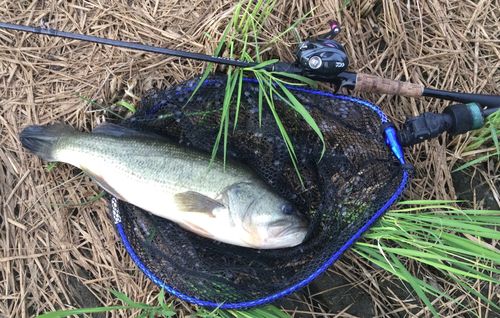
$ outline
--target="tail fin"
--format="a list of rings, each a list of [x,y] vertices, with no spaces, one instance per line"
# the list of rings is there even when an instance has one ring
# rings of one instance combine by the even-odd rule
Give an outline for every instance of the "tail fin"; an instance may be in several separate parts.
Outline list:
[[[68,134],[72,134],[76,132],[71,126],[63,124],[54,124],[56,125],[42,126],[30,126],[20,133],[20,140],[24,148],[25,148],[43,160],[48,161],[58,161],[54,156],[54,151],[58,141],[63,136],[67,136]]]

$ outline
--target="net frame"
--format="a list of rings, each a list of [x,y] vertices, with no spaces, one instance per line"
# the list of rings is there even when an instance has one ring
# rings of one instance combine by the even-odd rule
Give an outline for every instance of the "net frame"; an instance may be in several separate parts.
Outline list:
[[[338,249],[322,264],[301,281],[279,291],[266,296],[233,303],[228,303],[197,298],[182,292],[175,286],[170,286],[165,283],[152,271],[143,262],[132,246],[124,228],[122,222],[120,203],[115,197],[108,195],[108,199],[111,216],[115,224],[116,229],[127,251],[140,270],[152,281],[167,292],[185,301],[205,307],[219,307],[225,309],[242,309],[266,304],[287,296],[304,287],[321,274],[329,267],[362,236],[362,235],[375,222],[395,203],[399,200],[407,187],[411,179],[413,167],[406,164],[403,156],[401,147],[394,138],[387,138],[386,142],[393,152],[395,157],[401,165],[402,179],[397,189],[381,208],[377,210],[369,220],[361,227]],[[303,92],[318,95],[327,98],[349,101],[368,108],[374,111],[379,117],[384,129],[381,133],[384,133],[394,129],[386,115],[374,104],[364,100],[350,96],[338,95],[328,92],[297,87],[295,86],[286,86],[291,92]],[[209,78],[201,84],[202,86],[222,82],[221,78],[215,78],[217,79]],[[244,78],[244,81],[250,83],[257,83],[257,79]],[[147,114],[153,116],[156,109],[161,105],[158,105]],[[193,90],[196,85],[192,85],[185,90]]]

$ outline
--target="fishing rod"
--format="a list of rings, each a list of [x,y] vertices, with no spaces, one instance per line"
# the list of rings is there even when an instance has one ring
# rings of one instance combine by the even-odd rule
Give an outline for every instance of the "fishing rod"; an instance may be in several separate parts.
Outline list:
[[[249,68],[257,66],[259,64],[226,58],[177,50],[162,48],[140,44],[103,38],[79,34],[68,32],[64,32],[52,29],[47,29],[39,27],[32,27],[14,24],[0,22],[0,28],[10,29],[14,30],[65,38],[73,39],[120,47],[137,50],[150,52],[174,56],[210,62],[229,65],[237,67],[242,67]],[[276,65],[268,65],[261,68],[271,71],[276,71]]]
[[[317,81],[327,82],[335,84],[337,93],[343,86],[350,90],[383,94],[407,96],[416,98],[421,97],[430,97],[464,103],[476,102],[485,107],[500,108],[500,96],[492,95],[462,93],[431,89],[419,84],[387,79],[377,76],[359,73],[346,72],[349,63],[344,47],[332,39],[342,31],[337,22],[330,20],[331,29],[325,38],[318,38],[304,42],[300,45],[296,54],[296,61],[292,63],[281,62],[261,67],[267,71],[282,72],[301,75]],[[238,67],[253,68],[259,64],[226,58],[157,47],[146,45],[97,37],[49,29],[0,22],[0,28],[79,40],[126,48],[210,62]]]
[[[325,38],[308,39],[300,44],[295,54],[296,59],[294,63],[277,62],[260,68],[269,71],[301,75],[317,81],[327,82],[335,85],[337,92],[344,87],[350,90],[391,95],[398,95],[417,98],[422,97],[430,97],[458,102],[463,104],[453,105],[446,108],[442,114],[427,113],[414,117],[408,117],[403,129],[399,131],[397,137],[402,146],[409,146],[433,138],[446,131],[452,134],[460,134],[483,127],[485,117],[500,109],[500,96],[480,94],[470,94],[431,89],[419,84],[387,79],[377,76],[359,73],[346,72],[349,62],[344,47],[333,39],[342,31],[337,22],[330,20],[329,24],[331,29]],[[36,27],[25,26],[0,22],[0,28],[79,40],[156,53],[245,68],[255,68],[259,64],[226,58],[169,49],[128,42],[108,39]]]

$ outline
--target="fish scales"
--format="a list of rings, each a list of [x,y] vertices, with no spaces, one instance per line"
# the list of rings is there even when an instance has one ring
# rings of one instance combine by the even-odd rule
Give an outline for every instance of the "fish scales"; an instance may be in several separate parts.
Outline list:
[[[213,195],[218,193],[226,187],[237,182],[250,181],[255,179],[251,172],[235,162],[228,161],[225,168],[222,160],[217,157],[209,168],[210,159],[209,154],[203,153],[195,149],[173,144],[168,144],[160,141],[131,138],[126,139],[96,134],[86,134],[66,137],[59,142],[55,153],[59,161],[64,161],[76,166],[86,163],[86,167],[98,171],[109,169],[128,176],[133,183],[148,185],[166,190],[170,192],[175,192],[191,190],[208,195]],[[96,166],[90,166],[94,161]]]

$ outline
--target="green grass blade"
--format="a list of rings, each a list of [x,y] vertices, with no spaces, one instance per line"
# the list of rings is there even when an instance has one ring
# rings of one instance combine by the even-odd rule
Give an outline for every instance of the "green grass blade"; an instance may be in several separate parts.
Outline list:
[[[259,127],[261,127],[262,123],[263,95],[265,88],[263,84],[263,78],[261,77],[259,72],[255,72],[255,75],[258,81],[259,87],[259,97],[258,101],[259,115]]]
[[[271,318],[277,318],[276,315],[275,315],[265,308],[256,308],[250,311],[249,312],[250,316],[254,317]]]
[[[494,239],[500,239],[500,231],[498,231],[473,224],[469,224],[465,222],[460,222],[450,219],[446,219],[446,225],[452,227],[456,230],[461,232],[482,237]]]
[[[255,12],[256,24],[259,25],[264,16],[264,14],[267,10],[270,2],[270,0],[266,0],[265,2],[265,4],[263,0],[262,3],[264,3],[264,5],[261,9],[261,7],[256,7],[253,11],[254,14]],[[257,32],[256,36],[258,34]]]
[[[338,11],[339,12],[344,9],[346,5],[351,1],[349,0],[348,0],[344,1],[344,2],[341,6]]]
[[[246,22],[247,16],[250,9],[251,3],[252,5],[252,0],[250,0],[247,5],[246,9],[244,11],[243,16],[240,21],[240,23],[238,27],[238,32],[240,32],[244,22]],[[247,34],[247,32],[242,32],[243,34]],[[241,7],[241,2],[240,5]]]
[[[282,123],[274,107],[273,101],[272,94],[277,92],[271,84],[270,89],[270,98],[264,89],[263,93],[265,97],[268,102],[270,108],[273,115],[284,140],[291,159],[300,181],[303,187],[303,181],[297,166],[297,160],[296,155],[294,151],[293,146],[287,132]],[[256,71],[256,76],[258,73]]]
[[[162,310],[157,310],[159,311],[154,311],[153,314],[162,315],[166,317],[171,317],[177,314],[175,313],[177,312],[172,311]]]
[[[254,21],[256,21],[255,20],[257,16],[261,10],[262,2],[263,4],[264,0],[259,0],[253,9],[251,15],[252,19],[248,19]]]
[[[373,238],[391,242],[390,249],[383,244],[377,245],[367,242],[357,242],[353,248],[355,252],[401,278],[411,284],[407,276],[401,274],[402,269],[393,258],[397,255],[414,260],[435,268],[461,284],[466,289],[472,293],[472,286],[476,281],[500,283],[490,275],[500,272],[500,270],[488,264],[498,264],[500,260],[500,252],[494,250],[456,234],[457,233],[471,234],[476,236],[480,239],[487,236],[497,240],[500,236],[498,232],[484,226],[495,226],[500,224],[500,220],[497,216],[499,212],[468,210],[459,210],[455,207],[436,205],[436,201],[424,201],[420,202],[402,202],[401,206],[411,206],[416,203],[424,203],[419,209],[432,210],[428,212],[421,212],[417,214],[394,211],[386,213],[364,236],[365,239]],[[421,286],[423,292],[433,292],[450,299],[449,296],[426,285],[415,277],[415,281]],[[381,252],[391,256],[391,265],[387,264],[388,260],[382,257]],[[489,303],[487,299],[476,292],[474,295]],[[456,302],[462,307],[468,309],[463,304]],[[419,211],[413,208],[405,210]],[[401,247],[394,247],[393,243]],[[377,249],[381,246],[382,251]]]
[[[461,278],[461,280],[454,278],[456,277],[451,276],[451,277],[454,281],[465,289],[469,292],[477,297],[481,298],[481,299],[495,308],[499,310],[500,310],[500,307],[489,299],[466,284],[463,283],[464,277],[457,275],[457,277]]]
[[[281,318],[290,318],[290,316],[285,313],[277,308],[277,307],[270,305],[265,307],[267,308],[266,309],[275,315],[276,317]]]
[[[414,207],[412,208],[405,208],[399,209],[396,211],[391,211],[392,214],[398,214],[398,217],[406,217],[411,218],[415,217],[416,214],[411,214],[406,212],[422,211],[422,207]],[[446,213],[447,212],[445,209],[454,211],[458,213],[461,211],[457,208],[452,206],[434,205],[436,206],[430,205],[429,205],[424,208],[429,209],[440,209],[442,213]],[[418,215],[423,214],[422,212],[419,212]]]
[[[452,173],[457,172],[466,168],[482,161],[490,157],[495,155],[496,154],[491,154],[489,155],[483,156],[472,161],[467,163],[468,164],[463,165],[456,169],[452,171]]]
[[[390,256],[393,262],[398,266],[401,271],[401,273],[406,279],[410,284],[414,290],[418,295],[422,301],[426,304],[427,307],[435,317],[439,317],[439,315],[428,298],[425,294],[417,280],[414,276],[410,274],[396,256],[392,253],[388,253]]]
[[[498,274],[500,273],[500,269],[496,269],[490,266],[479,261],[473,260],[475,259],[470,259],[469,263],[465,263],[459,260],[453,262],[449,262],[452,264],[463,269],[464,271],[469,272],[478,276],[482,277],[481,280],[495,283],[500,284],[499,280],[494,278],[487,275],[481,271],[486,271],[490,273],[494,273]],[[473,278],[478,278],[476,277],[472,277],[469,275],[462,275]],[[473,268],[477,267],[478,269]]]
[[[390,273],[396,276],[403,281],[408,282],[405,276],[401,275],[398,265],[390,262],[390,260],[385,258],[380,255],[380,251],[377,249],[367,248],[369,249],[363,249],[364,251],[355,248],[354,251],[358,254],[389,272]],[[424,291],[429,294],[436,297],[440,295],[450,300],[454,300],[454,299],[437,289],[438,288],[433,287],[420,279],[414,277],[416,282],[418,282]]]
[[[125,118],[117,114],[105,107],[91,100],[74,93],[72,94],[96,106],[100,107],[105,110],[119,118],[123,120]]]
[[[242,0],[239,0],[238,3],[238,4],[235,8],[235,10],[233,16],[232,23],[233,21],[233,28],[236,29],[237,27],[239,16],[242,5]]]
[[[255,16],[257,19],[257,25],[261,26],[261,21],[264,17],[266,12],[267,12],[269,8],[269,4],[271,1],[272,0],[267,0],[262,8],[263,9],[259,8],[260,13],[260,15],[258,11]]]
[[[261,63],[260,55],[259,50],[258,40],[256,32],[255,24],[253,19],[251,19],[251,24],[254,31],[255,48],[256,52],[256,57],[257,63]]]
[[[403,265],[392,253],[388,253],[391,257],[392,261],[392,265],[387,264],[390,261],[382,256],[377,248],[369,248],[356,244],[352,251],[354,251],[370,261],[397,276],[401,279],[409,283],[422,300],[434,314],[436,314],[435,309],[432,307],[428,298],[423,299],[421,295],[425,297],[424,291],[436,297],[440,295],[461,305],[461,304],[449,296],[426,283],[410,274]],[[361,250],[367,253],[367,255],[360,251]],[[416,285],[418,289],[414,289]],[[375,258],[367,256],[370,255]]]
[[[285,34],[296,27],[299,23],[309,15],[311,14],[313,10],[314,10],[319,6],[317,6],[312,9],[306,14],[295,22],[295,23],[282,33],[269,42],[266,47],[270,45],[280,38]]]
[[[255,62],[248,53],[244,52],[243,51],[242,56],[243,60],[247,60],[246,61],[254,63]]]
[[[354,246],[353,251],[370,261],[396,276],[402,280],[408,282],[407,277],[401,274],[400,267],[404,265],[398,265],[386,258],[381,255],[379,248],[373,248],[361,246]],[[424,291],[434,296],[442,295],[451,300],[453,299],[440,291],[421,280],[417,278],[414,278],[421,286]]]
[[[309,78],[296,74],[287,73],[281,72],[270,72],[269,74],[273,76],[274,75],[282,76],[283,77],[287,77],[301,81],[310,85],[316,88],[318,87],[318,83],[315,81]],[[287,85],[305,85],[302,83],[293,83],[284,81],[278,78],[275,78],[275,81],[278,81]]]
[[[315,121],[309,113],[304,107],[286,87],[278,81],[277,83],[282,90],[286,95],[288,97],[289,101],[279,96],[296,111],[301,115],[308,124],[316,133],[322,142],[323,143],[323,147],[320,159],[321,160],[326,150],[326,146],[323,135],[320,130]]]
[[[239,311],[233,310],[235,311],[231,311],[236,318],[256,318],[256,317],[244,311]]]
[[[268,9],[265,14],[264,18],[260,24],[259,25],[259,29],[257,31],[257,36],[262,30],[264,25],[268,18],[270,14],[274,8],[277,2],[277,0],[274,0],[274,1],[270,7]]]
[[[151,306],[143,303],[137,303],[128,298],[126,295],[120,292],[113,290],[109,290],[113,295],[127,304],[132,308],[146,309],[150,309],[154,307]]]
[[[226,118],[225,117],[224,128],[224,170],[225,168],[227,149],[227,144],[228,132],[230,111],[231,101],[236,83],[238,79],[237,72],[235,72],[236,77],[234,75],[231,83],[230,90],[231,91],[225,93],[225,102],[224,107],[227,107]],[[233,42],[231,42],[230,55],[231,60],[233,57]],[[228,83],[229,81],[231,72],[231,68],[229,68],[228,75]],[[226,102],[227,99],[227,104]]]
[[[230,310],[228,311],[231,315],[231,318],[247,318],[243,316],[240,312],[241,311],[235,310]]]
[[[131,111],[133,114],[134,112],[135,114],[136,110],[133,106],[122,100],[123,101],[119,101],[114,104],[119,105],[125,107]]]
[[[205,80],[208,76],[214,63],[210,62],[206,70],[202,76],[198,84],[194,90],[190,97],[184,106],[188,104],[191,100],[197,91],[201,86],[201,85]],[[228,33],[231,28],[231,26],[235,18],[237,17],[233,16],[231,21],[228,26],[227,26],[220,42],[214,54],[216,56],[217,56],[222,48]],[[241,6],[241,2],[238,6],[239,7]]]
[[[66,316],[85,314],[103,312],[115,310],[125,309],[129,309],[132,307],[126,306],[111,306],[107,307],[87,308],[58,311],[57,311],[46,313],[43,314],[36,317],[37,318],[53,318],[68,317]]]
[[[136,318],[144,318],[150,315],[150,311],[146,311],[144,312],[139,316]]]
[[[466,147],[465,146],[464,152],[467,151],[478,148],[480,146],[490,138],[485,138],[487,139],[482,139]],[[476,138],[472,137],[472,140],[477,140]]]
[[[443,238],[446,239],[448,244],[453,247],[474,253],[479,257],[483,257],[494,260],[497,260],[500,256],[498,253],[477,243],[473,242],[468,239],[460,237],[454,234],[442,233]]]
[[[244,62],[245,60],[249,61],[251,60],[249,60],[245,57],[249,55],[246,52],[247,45],[248,39],[248,34],[245,34],[244,37],[244,44],[242,49],[240,53],[241,57],[241,58]],[[253,61],[253,60],[251,61],[252,63]]]
[[[237,70],[238,82],[238,91],[236,109],[235,118],[234,122],[234,126],[233,131],[237,130],[236,129],[239,113],[239,111],[241,103],[241,98],[243,82],[243,71],[241,70]]]
[[[191,100],[194,96],[197,91],[201,86],[204,82],[208,76],[212,67],[215,64],[213,63],[209,63],[207,68],[203,75],[202,76],[197,86],[193,91],[193,92],[190,97],[186,103],[183,107],[185,107]]]
[[[500,239],[500,232],[480,225],[479,222],[473,222],[470,217],[464,216],[461,219],[458,215],[456,218],[450,216],[448,217],[444,215],[440,217],[439,215],[419,215],[419,219],[401,214],[397,219],[404,220],[408,219],[410,221],[414,220],[413,225],[416,221],[423,225],[449,229],[475,235],[496,239]],[[496,224],[500,221],[499,217],[492,216],[488,223],[492,224]]]
[[[163,288],[159,291],[161,292],[159,293],[157,298],[159,303],[161,304],[159,305],[161,305],[165,304],[166,305],[164,302],[164,287],[161,287]]]
[[[255,6],[252,10],[252,11],[249,15],[248,19],[245,23],[244,33],[248,33],[250,29],[251,26],[256,24],[258,14],[260,17],[259,13],[261,13],[260,9],[264,0],[259,0]],[[255,27],[252,29],[254,30],[253,34],[256,41],[257,43],[257,33]]]
[[[491,124],[490,129],[492,138],[494,142],[495,146],[497,150],[498,159],[500,160],[500,151],[498,137],[497,132],[497,128],[492,125]]]
[[[225,165],[227,158],[227,143],[228,133],[229,119],[229,115],[230,111],[229,111],[231,99],[229,98],[227,106],[228,111],[227,109],[226,116],[224,122],[224,153],[223,157],[224,167],[224,172],[225,170]],[[234,90],[234,85],[232,85],[231,88],[232,89],[230,93],[229,94],[231,97]],[[235,81],[233,80],[233,82],[237,82]],[[235,79],[237,79],[236,76]]]
[[[500,254],[497,253],[477,243],[474,242],[476,249],[472,250],[466,247],[460,248],[461,245],[450,242],[450,240],[444,240],[444,242],[440,244],[436,244],[433,242],[420,241],[414,245],[434,251],[434,247],[440,250],[457,258],[458,258],[460,254],[460,258],[470,260],[480,256],[496,263],[500,265]],[[456,246],[451,246],[450,244],[454,245]]]
[[[474,215],[479,214],[480,216],[480,217],[484,215],[500,215],[500,210],[467,210],[465,209],[460,211],[463,213],[469,215]]]
[[[475,142],[465,147],[464,152],[466,151],[473,150],[478,148],[486,142],[492,139],[500,157],[500,149],[498,145],[498,130],[500,127],[500,110],[487,117],[483,126],[481,129],[471,132],[471,136],[470,139]]]
[[[279,59],[270,59],[272,60],[265,61],[253,67],[249,68],[245,68],[244,70],[253,70],[251,71],[257,70],[268,65],[275,64],[273,63],[279,62]]]
[[[58,162],[55,162],[51,163],[48,167],[44,168],[47,170],[45,171],[50,171],[57,163]]]
[[[221,137],[222,137],[222,132],[225,131],[224,154],[224,164],[226,161],[226,151],[227,137],[229,121],[229,111],[231,99],[233,93],[237,78],[236,76],[231,76],[231,71],[229,71],[226,86],[226,91],[224,100],[223,105],[223,110],[221,118],[221,124],[219,128],[219,132],[212,153],[212,157],[208,168],[210,168],[216,156]]]
[[[451,273],[458,274],[472,278],[484,280],[485,281],[498,282],[484,274],[477,271],[463,264],[464,263],[457,262],[450,258],[434,255],[416,250],[399,249],[389,248],[384,248],[383,250],[388,253],[395,254],[414,259],[415,260],[445,271]],[[457,266],[468,269],[467,271],[455,268],[444,264],[439,261],[446,261]]]
[[[97,200],[105,195],[105,191],[103,191],[88,201],[81,203],[69,203],[65,204],[59,203],[47,203],[44,205],[57,206],[82,206],[88,204]]]
[[[160,305],[163,309],[165,311],[171,311],[172,309],[172,308],[168,306],[165,302],[165,295],[164,288],[163,286],[159,294],[158,295],[158,301]],[[152,239],[153,236],[149,237]],[[151,243],[151,241],[148,242]]]
[[[222,318],[233,318],[233,316],[232,316],[223,310],[219,310],[218,313]]]
[[[265,90],[264,92],[265,96],[272,113],[279,128],[283,138],[284,139],[288,149],[292,156],[291,156],[293,161],[295,162],[296,158],[296,154],[295,153],[290,139],[283,124],[282,123],[280,118],[275,109],[272,96],[268,96]],[[271,85],[270,88],[270,94],[275,93],[279,95],[275,89]]]
[[[463,202],[464,201],[449,200],[410,200],[406,201],[402,201],[397,203],[397,205],[427,205],[446,204],[459,202]],[[390,211],[393,212],[398,212],[396,211]]]

